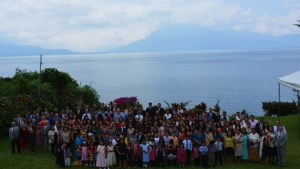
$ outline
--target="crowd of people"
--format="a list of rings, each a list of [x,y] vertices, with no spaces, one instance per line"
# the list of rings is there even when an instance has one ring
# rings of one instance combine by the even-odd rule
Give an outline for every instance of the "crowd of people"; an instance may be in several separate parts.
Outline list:
[[[148,107],[144,110],[142,106],[137,109],[130,108],[122,109],[116,104],[110,107],[103,104],[90,106],[86,105],[80,106],[74,109],[67,107],[60,110],[56,108],[52,110],[37,110],[22,116],[18,113],[13,120],[9,133],[13,154],[16,146],[19,153],[26,154],[30,146],[30,153],[51,152],[52,157],[56,157],[56,163],[60,166],[96,166],[100,168],[111,168],[115,166],[122,168],[130,167],[167,166],[177,165],[181,167],[194,165],[206,168],[227,163],[239,163],[246,161],[274,164],[285,166],[286,162],[285,158],[287,138],[286,129],[281,125],[279,120],[275,121],[275,125],[271,126],[261,118],[257,121],[253,115],[248,115],[245,110],[234,113],[230,119],[226,112],[214,112],[212,108],[205,112],[199,114],[192,110],[188,114],[185,108],[173,106],[170,110],[162,108],[160,102],[154,108],[150,102]]]

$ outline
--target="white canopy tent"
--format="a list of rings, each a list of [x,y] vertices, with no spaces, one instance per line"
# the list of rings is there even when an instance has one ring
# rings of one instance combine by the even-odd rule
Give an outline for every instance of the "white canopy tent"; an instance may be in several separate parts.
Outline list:
[[[300,143],[300,121],[299,108],[300,110],[299,100],[300,82],[300,71],[298,71],[293,73],[279,78],[278,81],[279,99],[279,103],[280,101],[280,84],[284,85],[296,91],[297,91],[298,104],[298,140]],[[278,113],[280,118],[280,106],[279,108],[279,112]]]

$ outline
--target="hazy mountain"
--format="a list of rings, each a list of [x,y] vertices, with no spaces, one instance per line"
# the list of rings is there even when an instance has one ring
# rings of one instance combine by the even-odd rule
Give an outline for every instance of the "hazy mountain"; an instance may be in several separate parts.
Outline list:
[[[261,49],[284,48],[300,48],[300,34],[280,36],[274,36],[257,33],[241,32],[232,31],[224,32],[215,31],[195,26],[176,26],[169,27],[155,31],[147,38],[122,47],[114,49],[108,52],[156,52],[179,51],[204,50],[242,50]]]
[[[44,49],[36,46],[18,45],[10,45],[0,44],[0,56],[20,56],[37,55],[41,55],[39,54],[47,55],[51,55],[68,54],[75,54],[77,53],[66,49]]]

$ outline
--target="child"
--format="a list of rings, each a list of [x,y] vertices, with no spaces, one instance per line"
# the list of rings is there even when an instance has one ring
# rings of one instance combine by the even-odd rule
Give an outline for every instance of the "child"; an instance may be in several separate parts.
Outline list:
[[[202,141],[202,144],[199,149],[201,155],[202,163],[202,167],[204,168],[208,168],[208,147],[206,146],[204,141]]]
[[[115,153],[114,150],[114,146],[113,146],[111,141],[110,141],[108,146],[107,147],[107,163],[108,169],[114,165],[115,165],[117,164],[116,159]]]
[[[64,159],[64,153],[61,148],[62,147],[58,147],[56,155],[57,156],[56,163],[58,165],[60,166],[58,167],[64,167],[65,166]]]
[[[179,163],[179,167],[181,167],[182,166],[183,168],[186,161],[186,153],[184,147],[182,143],[180,143],[177,154],[177,162]]]
[[[70,158],[72,155],[72,153],[70,147],[69,148],[68,146],[67,151],[66,150],[64,155],[65,161],[65,166],[70,166]]]
[[[214,140],[210,141],[208,148],[209,148],[209,154],[208,152],[209,161],[208,159],[209,163],[209,166],[211,166],[215,167],[215,155],[216,149],[214,145],[214,141],[212,141]]]
[[[107,161],[106,157],[107,159],[106,153],[107,155],[107,149],[102,140],[101,141],[100,139],[99,144],[97,148],[97,153],[96,166],[100,168],[106,168],[107,166]]]
[[[221,166],[223,166],[222,157],[222,153],[223,143],[221,141],[220,137],[218,137],[216,143],[215,141],[214,145],[216,149],[215,158],[215,164],[216,166],[218,159],[219,161]]]
[[[116,149],[118,153],[119,167],[120,169],[122,166],[122,162],[124,166],[124,168],[126,168],[127,158],[127,149],[126,144],[125,144],[123,139],[120,139],[120,143],[118,144],[117,145]]]
[[[146,143],[146,139],[144,139],[143,142],[144,143],[139,146],[142,148],[143,156],[143,167],[147,167],[147,165],[149,162],[149,149],[150,145]]]
[[[127,147],[127,153],[128,165],[129,167],[133,167],[133,150],[131,144],[128,144]]]
[[[81,166],[82,164],[81,157],[82,159],[82,149],[81,145],[78,145],[78,147],[75,151],[74,156],[75,157],[75,161],[74,165],[77,166]]]
[[[165,153],[164,149],[162,148],[162,144],[158,144],[158,147],[156,151],[156,157],[158,164],[158,166],[160,166],[164,167]]]
[[[94,157],[95,150],[94,143],[92,142],[90,142],[89,151],[89,166],[95,166],[96,165],[95,162],[95,155]]]
[[[81,161],[85,164],[83,165],[88,166],[88,159],[89,161],[88,156],[88,148],[85,141],[84,143],[83,141],[82,152],[82,156]]]
[[[142,159],[142,151],[139,143],[139,139],[138,141],[137,139],[134,145],[134,154],[136,161],[135,167],[136,166],[141,167]]]
[[[156,148],[155,144],[152,146],[150,147],[152,147],[150,153],[150,163],[152,167],[155,166],[156,156]]]
[[[199,147],[198,143],[194,143],[193,154],[194,162],[194,166],[198,167],[199,166],[200,168],[200,160],[199,151]]]

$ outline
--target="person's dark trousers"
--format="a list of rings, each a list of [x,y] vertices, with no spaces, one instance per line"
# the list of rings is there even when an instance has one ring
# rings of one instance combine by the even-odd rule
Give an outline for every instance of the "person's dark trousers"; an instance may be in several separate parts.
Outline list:
[[[200,166],[200,157],[196,158],[194,158],[194,166]]]
[[[157,166],[160,167],[160,166],[164,167],[164,161],[165,161],[164,157],[158,157],[157,160]]]
[[[189,150],[185,150],[187,158],[187,163],[190,164],[191,155],[191,151]]]
[[[201,159],[202,163],[202,167],[204,168],[208,168],[208,154],[202,154],[201,157],[202,161]]]
[[[215,165],[216,163],[216,166],[219,159],[220,165],[223,165],[222,158],[222,151],[216,151],[215,156]]]
[[[115,154],[117,165],[118,167],[119,165],[119,154],[116,149],[115,147],[114,149]]]
[[[17,150],[19,154],[21,152],[20,147],[19,140],[16,139],[12,141],[11,142],[12,153],[15,153],[15,144],[17,146]]]
[[[55,156],[56,155],[55,150],[55,144],[53,143],[49,144],[51,145],[51,151],[53,156]]]

